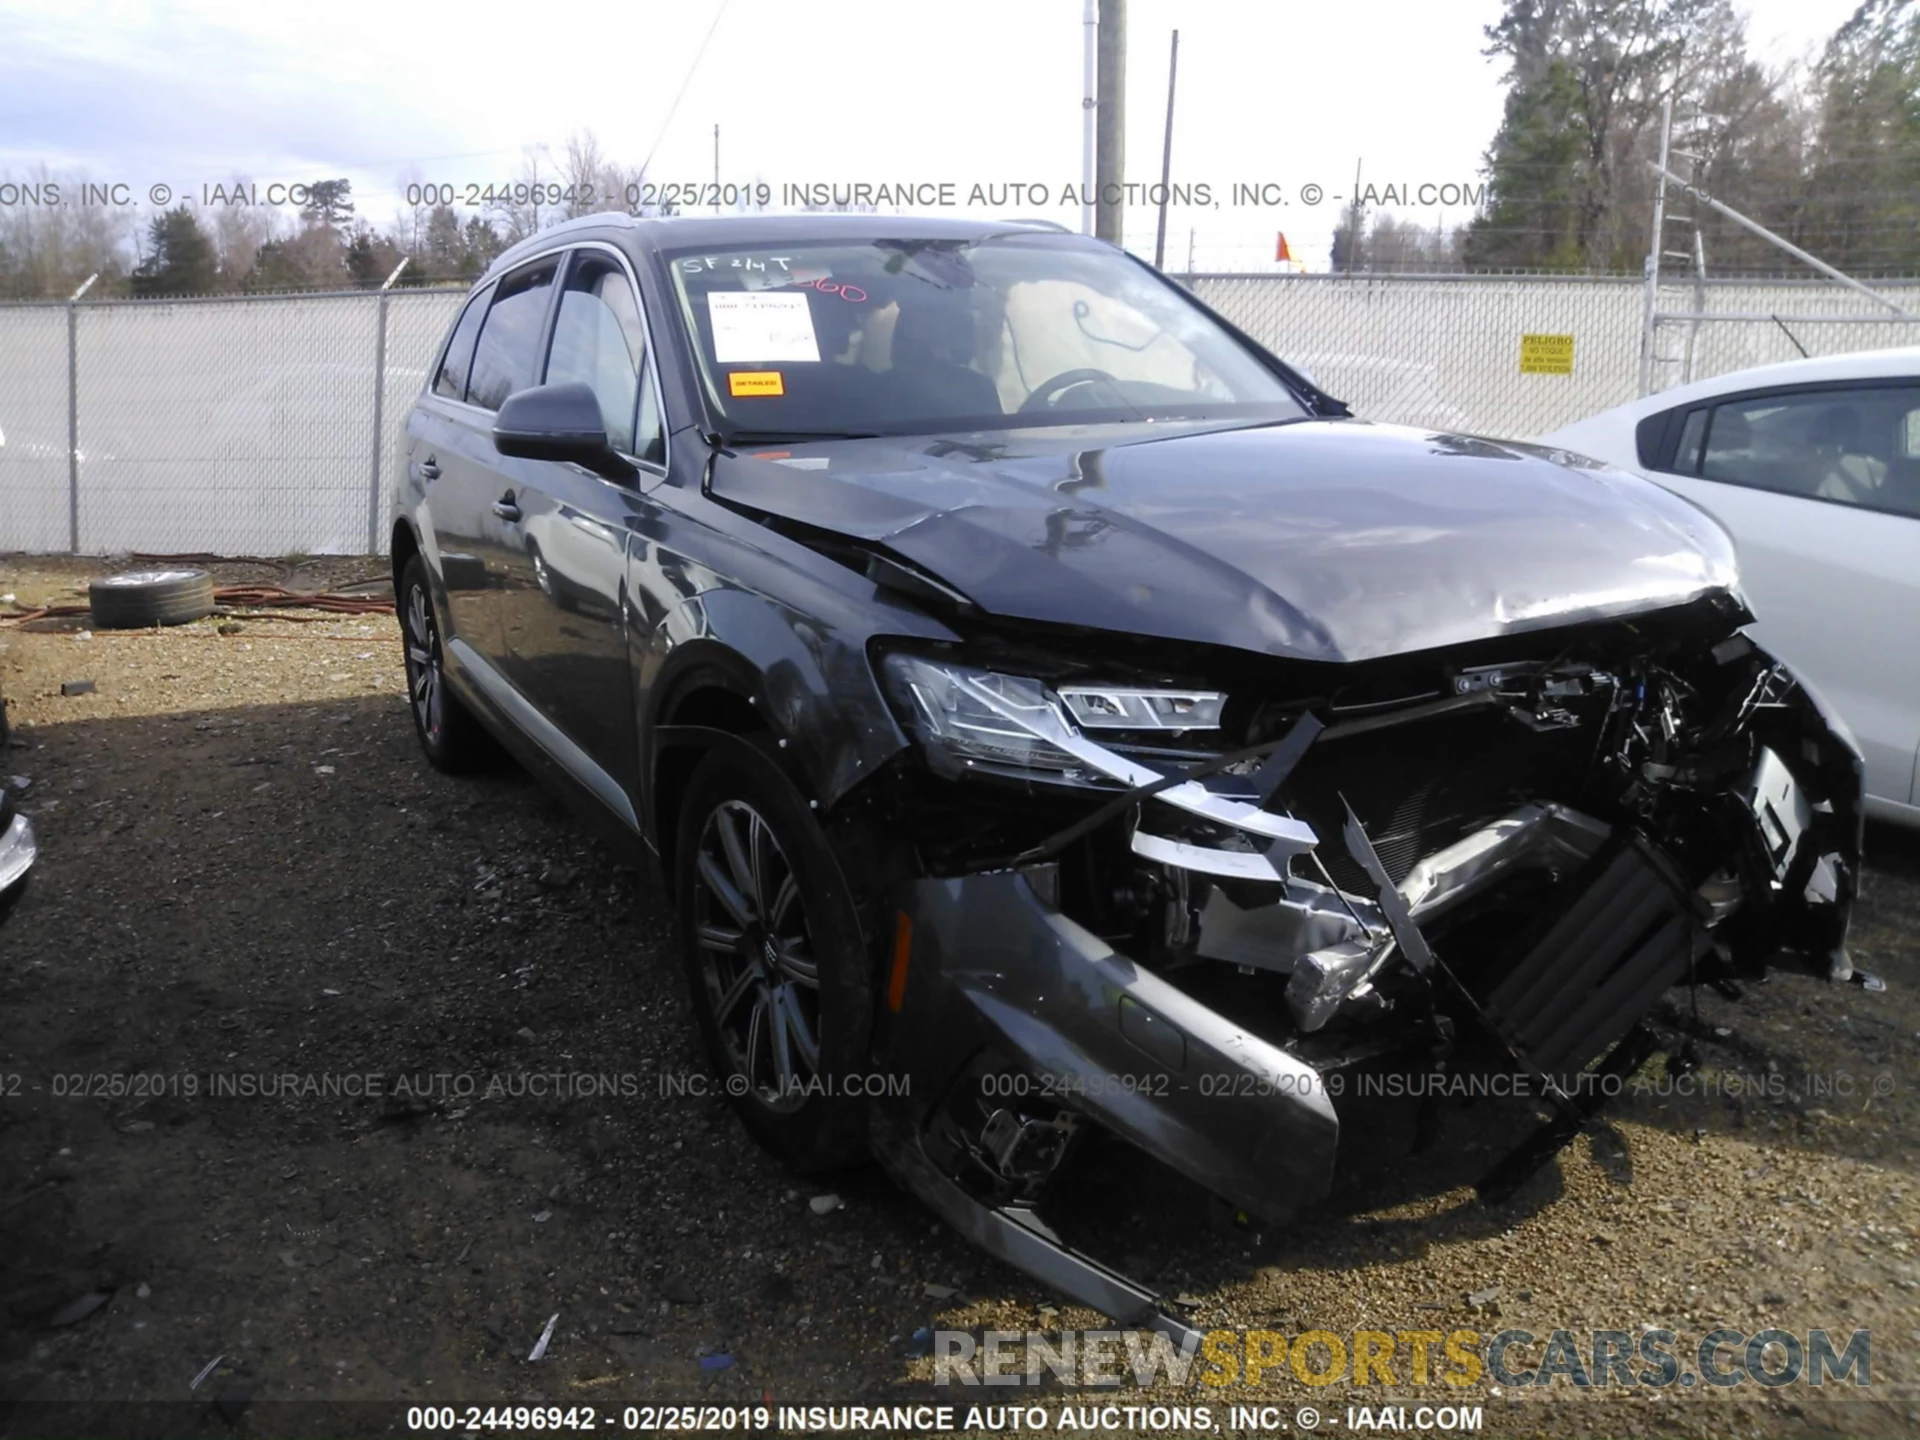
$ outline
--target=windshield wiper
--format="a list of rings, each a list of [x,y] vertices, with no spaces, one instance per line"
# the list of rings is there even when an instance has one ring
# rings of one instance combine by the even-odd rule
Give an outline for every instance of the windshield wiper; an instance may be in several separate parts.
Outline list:
[[[880,432],[855,430],[797,430],[787,431],[740,429],[717,434],[709,438],[720,448],[731,448],[738,445],[773,444],[820,440],[839,440],[879,438]]]

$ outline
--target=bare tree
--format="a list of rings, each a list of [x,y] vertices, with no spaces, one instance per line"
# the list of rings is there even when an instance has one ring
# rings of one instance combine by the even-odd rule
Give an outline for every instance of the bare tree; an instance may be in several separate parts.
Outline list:
[[[93,273],[102,277],[95,290],[108,294],[122,288],[133,257],[136,215],[132,206],[115,203],[110,194],[102,195],[84,171],[54,172],[43,164],[17,180],[9,173],[0,173],[0,182],[14,188],[24,203],[0,208],[0,294],[10,298],[63,298]]]
[[[410,255],[419,253],[426,235],[426,229],[433,207],[425,202],[421,187],[424,183],[424,175],[418,166],[409,166],[396,177],[396,188],[400,198],[400,206],[391,236],[403,251]]]
[[[546,199],[546,186],[556,182],[558,173],[552,163],[546,146],[542,144],[523,147],[521,173],[490,206],[490,212],[504,230],[503,240],[510,245],[537,233],[545,223],[560,217],[560,208],[549,204]]]
[[[221,284],[227,288],[240,288],[252,273],[261,248],[282,238],[290,228],[285,216],[276,207],[235,203],[207,207],[205,214],[216,255]],[[253,181],[248,177],[238,177],[226,189],[246,196],[252,193]]]

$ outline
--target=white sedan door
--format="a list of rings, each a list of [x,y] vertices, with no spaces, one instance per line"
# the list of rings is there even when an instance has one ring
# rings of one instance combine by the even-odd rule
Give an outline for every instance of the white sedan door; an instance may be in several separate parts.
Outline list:
[[[1804,675],[1854,729],[1866,760],[1868,795],[1898,805],[1915,804],[1916,759],[1920,756],[1920,386],[1880,386],[1735,397],[1690,413],[1673,458],[1672,471],[1649,476],[1712,514],[1737,540],[1744,591],[1758,619],[1755,637]]]

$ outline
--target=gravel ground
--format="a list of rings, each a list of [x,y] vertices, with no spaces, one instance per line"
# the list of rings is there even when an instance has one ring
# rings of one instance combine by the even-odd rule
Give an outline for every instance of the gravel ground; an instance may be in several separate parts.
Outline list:
[[[417,757],[392,619],[266,615],[155,632],[87,634],[70,621],[0,629],[0,680],[16,736],[0,767],[42,834],[40,870],[0,930],[0,1398],[221,1400],[238,1433],[268,1434],[271,1401],[624,1404],[1085,1402],[1086,1392],[935,1389],[915,1330],[1101,1326],[967,1245],[873,1171],[836,1183],[843,1208],[817,1215],[809,1188],[752,1146],[719,1100],[672,1090],[704,1072],[658,888],[517,771],[451,780]],[[1877,830],[1853,944],[1857,963],[1887,978],[1886,995],[1782,976],[1735,1003],[1703,995],[1701,1077],[1781,1075],[1782,1094],[1635,1092],[1506,1207],[1479,1206],[1469,1183],[1511,1134],[1512,1117],[1487,1104],[1449,1118],[1436,1148],[1408,1159],[1391,1114],[1348,1127],[1383,1152],[1358,1154],[1333,1204],[1282,1234],[1225,1229],[1175,1181],[1123,1166],[1095,1181],[1101,1229],[1128,1263],[1192,1302],[1196,1324],[1301,1330],[1674,1328],[1686,1342],[1714,1326],[1873,1331],[1872,1387],[1617,1392],[1269,1385],[1096,1394],[1105,1403],[1240,1403],[1311,1404],[1343,1423],[1348,1404],[1481,1402],[1492,1434],[1908,1435],[1920,1424],[1916,1043],[1920,1038],[1920,843]],[[0,559],[0,590],[24,604],[66,600],[101,563]],[[216,581],[321,585],[379,573],[377,560],[218,564]],[[554,1094],[559,1075],[602,1076],[599,1094]],[[1852,1091],[1816,1094],[1807,1077],[1839,1072]],[[544,1360],[526,1357],[557,1313]]]

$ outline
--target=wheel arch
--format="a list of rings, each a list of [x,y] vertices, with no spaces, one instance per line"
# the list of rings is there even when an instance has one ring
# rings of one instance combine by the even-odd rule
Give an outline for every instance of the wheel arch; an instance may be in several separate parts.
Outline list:
[[[411,522],[404,517],[396,520],[390,539],[390,572],[397,606],[399,602],[402,577],[407,565],[414,556],[422,553],[422,547]]]
[[[670,869],[677,803],[684,788],[683,761],[694,763],[715,735],[770,737],[768,749],[824,822],[840,800],[909,744],[882,697],[866,655],[867,632],[825,616],[810,614],[743,587],[721,585],[686,599],[654,626],[641,661],[640,725],[643,833]]]
[[[662,871],[670,883],[674,874],[680,812],[693,772],[706,754],[725,738],[774,734],[756,677],[745,660],[720,645],[696,642],[675,655],[679,662],[657,680],[643,759],[647,794],[642,826],[660,857]],[[783,765],[807,799],[816,799],[804,776]]]

